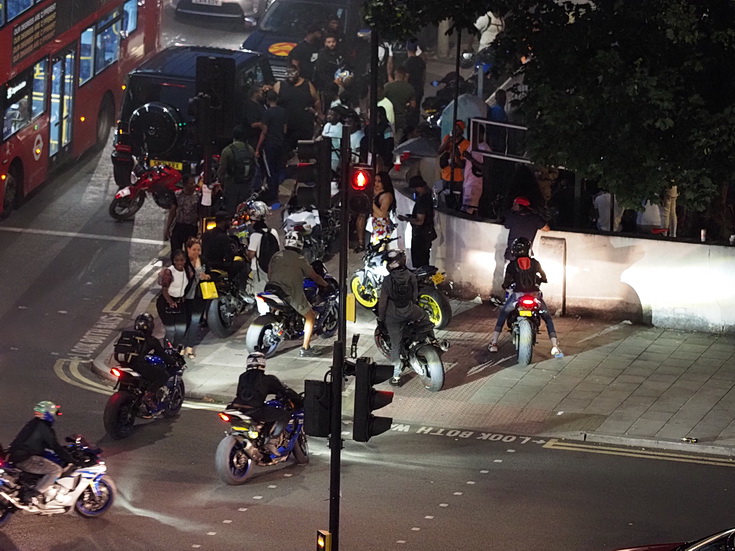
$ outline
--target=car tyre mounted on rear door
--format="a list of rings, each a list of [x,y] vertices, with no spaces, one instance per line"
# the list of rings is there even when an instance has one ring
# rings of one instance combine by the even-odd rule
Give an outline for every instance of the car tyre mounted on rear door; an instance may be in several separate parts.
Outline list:
[[[138,108],[132,113],[129,125],[131,141],[152,156],[162,155],[173,149],[178,140],[182,121],[177,110],[170,106],[159,102],[150,102]]]

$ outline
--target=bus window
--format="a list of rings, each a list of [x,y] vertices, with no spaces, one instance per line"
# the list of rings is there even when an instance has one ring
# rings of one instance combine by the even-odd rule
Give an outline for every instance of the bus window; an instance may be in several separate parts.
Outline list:
[[[138,4],[138,0],[129,0],[123,5],[123,10],[122,33],[121,31],[122,38],[126,38],[137,29]]]
[[[31,118],[34,119],[45,111],[45,104],[47,85],[47,67],[48,63],[45,58],[34,66],[33,73],[33,85],[31,109]]]
[[[29,72],[27,71],[9,82],[5,89],[5,96],[3,104],[3,140],[7,138],[29,124],[31,119],[29,99],[30,86],[29,85]]]
[[[8,21],[10,21],[22,13],[31,8],[33,4],[33,0],[7,0],[7,17]]]
[[[0,27],[1,27],[5,24],[4,15],[5,11],[4,2],[0,0]]]
[[[120,51],[120,21],[119,12],[115,11],[100,22],[97,26],[96,48],[94,56],[95,74],[99,73],[107,67],[118,60]]]
[[[80,43],[80,86],[92,78],[93,74],[94,60],[94,28],[92,27],[87,29],[81,34]]]

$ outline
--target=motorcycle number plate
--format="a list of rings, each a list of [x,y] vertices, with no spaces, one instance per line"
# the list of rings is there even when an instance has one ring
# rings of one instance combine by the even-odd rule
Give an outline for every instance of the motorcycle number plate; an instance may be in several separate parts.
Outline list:
[[[521,316],[527,317],[531,317],[532,315],[532,311],[528,310],[519,310],[518,314]]]
[[[431,278],[431,279],[435,285],[439,285],[440,284],[445,280],[445,276],[441,273],[435,273]]]
[[[114,196],[117,198],[121,198],[129,196],[131,193],[129,186],[118,191],[116,195]]]
[[[232,429],[235,430],[245,432],[249,431],[249,429],[248,427],[238,426],[232,426]]]
[[[183,170],[184,165],[180,162],[161,160],[154,159],[150,161],[151,166],[161,165],[169,167],[180,171]]]

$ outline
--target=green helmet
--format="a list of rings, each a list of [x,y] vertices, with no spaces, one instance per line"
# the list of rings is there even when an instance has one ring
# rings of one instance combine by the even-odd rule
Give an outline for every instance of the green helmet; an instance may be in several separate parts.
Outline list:
[[[52,423],[57,415],[61,415],[60,406],[50,401],[40,401],[34,408],[34,413],[35,417],[40,418],[51,423]]]

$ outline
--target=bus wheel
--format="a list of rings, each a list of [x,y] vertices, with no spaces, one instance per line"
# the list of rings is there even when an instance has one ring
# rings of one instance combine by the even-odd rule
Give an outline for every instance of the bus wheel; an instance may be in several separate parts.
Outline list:
[[[0,220],[8,217],[17,204],[18,190],[18,181],[12,170],[7,175],[7,176],[4,182],[4,196],[2,206],[2,211],[0,211]]]
[[[107,144],[112,126],[113,109],[112,102],[108,96],[105,96],[98,113],[96,132],[96,141],[95,148],[98,150],[102,149]]]

